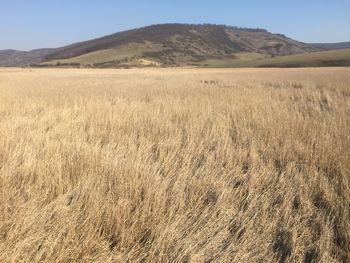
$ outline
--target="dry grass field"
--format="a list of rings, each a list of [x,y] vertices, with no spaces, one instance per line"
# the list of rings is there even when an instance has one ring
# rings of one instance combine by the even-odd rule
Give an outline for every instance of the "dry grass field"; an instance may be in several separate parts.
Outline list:
[[[310,69],[147,69],[115,70],[69,69],[0,69],[0,262],[270,262],[350,262],[350,69],[342,68]]]

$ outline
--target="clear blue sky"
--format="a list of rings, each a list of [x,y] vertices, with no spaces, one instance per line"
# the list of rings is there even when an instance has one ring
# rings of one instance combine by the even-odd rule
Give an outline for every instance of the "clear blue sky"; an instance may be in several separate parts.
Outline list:
[[[350,41],[350,0],[244,0],[239,1],[229,0],[178,0],[174,1],[160,0],[127,0],[121,1],[113,0],[0,0],[0,50],[9,48],[25,50],[44,47],[56,47],[109,34],[123,30],[158,23],[176,22],[183,23],[209,23],[224,24],[245,27],[264,28],[275,33],[281,33],[304,42],[333,42]]]

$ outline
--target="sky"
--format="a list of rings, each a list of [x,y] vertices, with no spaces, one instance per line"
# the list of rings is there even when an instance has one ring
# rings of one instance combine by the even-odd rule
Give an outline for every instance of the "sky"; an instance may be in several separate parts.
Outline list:
[[[160,0],[126,0],[120,1],[114,0],[0,0],[0,49],[9,49],[28,50],[47,47],[57,47],[125,30],[153,24],[166,23],[190,23],[197,24],[206,23],[223,24],[242,27],[263,28],[275,33],[281,33],[300,41],[307,42],[335,42],[350,41],[350,0],[244,0],[239,1],[231,0],[178,0],[174,1]]]

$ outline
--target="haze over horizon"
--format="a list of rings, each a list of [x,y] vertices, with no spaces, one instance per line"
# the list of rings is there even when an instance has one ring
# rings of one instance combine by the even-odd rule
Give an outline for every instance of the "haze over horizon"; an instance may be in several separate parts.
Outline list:
[[[341,0],[320,2],[315,0],[305,2],[300,0],[279,2],[271,0],[264,1],[250,0],[242,2],[235,2],[224,0],[213,2],[208,0],[187,2],[183,0],[173,3],[162,1],[130,1],[126,3],[118,3],[108,0],[102,2],[93,0],[83,1],[54,0],[50,1],[38,0],[34,3],[22,0],[6,0],[1,2],[0,21],[0,49],[30,50],[40,48],[58,47],[110,34],[121,31],[145,26],[153,24],[172,23],[183,23],[200,24],[204,23],[223,24],[241,27],[262,28],[274,33],[280,33],[297,40],[308,43],[316,43],[321,42],[326,43],[350,41],[350,20],[347,13],[350,8],[350,2]]]

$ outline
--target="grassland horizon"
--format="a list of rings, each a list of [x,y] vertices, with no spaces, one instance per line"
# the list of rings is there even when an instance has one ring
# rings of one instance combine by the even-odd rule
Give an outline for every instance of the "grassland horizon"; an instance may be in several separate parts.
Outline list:
[[[323,262],[350,263],[350,68],[248,69],[38,69],[0,68],[0,262],[272,262]]]

